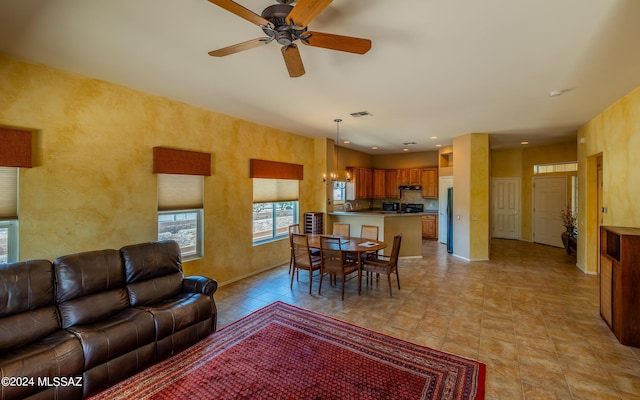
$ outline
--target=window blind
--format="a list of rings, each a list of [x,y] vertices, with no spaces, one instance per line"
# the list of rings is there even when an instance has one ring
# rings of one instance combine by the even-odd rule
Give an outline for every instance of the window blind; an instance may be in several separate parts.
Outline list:
[[[157,173],[158,185],[158,211],[197,209],[203,208],[203,204],[204,180],[203,176],[197,175],[158,174]]]
[[[17,218],[17,173],[18,169],[9,167],[0,167],[0,218]]]
[[[275,179],[253,178],[253,202],[256,203],[273,202],[296,201],[298,200],[299,185],[299,180],[283,179]]]

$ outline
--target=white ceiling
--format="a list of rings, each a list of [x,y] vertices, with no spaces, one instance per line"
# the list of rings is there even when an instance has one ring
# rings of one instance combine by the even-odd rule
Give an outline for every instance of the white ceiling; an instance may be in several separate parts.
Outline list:
[[[0,0],[0,52],[90,77],[94,77],[302,135],[336,138],[335,118],[342,118],[339,138],[352,140],[349,147],[374,154],[399,153],[404,146],[413,151],[436,150],[435,144],[450,145],[454,136],[475,132],[491,133],[492,148],[519,146],[520,140],[529,140],[530,146],[574,138],[576,129],[640,84],[640,0],[336,0],[308,26],[310,30],[372,39],[372,48],[365,56],[299,45],[306,72],[301,78],[289,78],[277,42],[223,58],[210,57],[206,52],[264,35],[260,28],[205,0]],[[275,0],[236,0],[240,4],[258,14]],[[368,110],[373,116],[354,118],[348,114]],[[563,96],[549,97],[552,90],[564,91]],[[410,147],[402,142],[416,142]]]

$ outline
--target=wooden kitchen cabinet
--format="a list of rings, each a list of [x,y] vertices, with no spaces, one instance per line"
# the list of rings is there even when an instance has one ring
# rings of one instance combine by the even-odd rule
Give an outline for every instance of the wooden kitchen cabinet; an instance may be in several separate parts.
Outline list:
[[[437,199],[438,197],[438,168],[434,167],[429,168],[423,168],[421,173],[422,198]]]
[[[373,198],[386,198],[386,170],[382,169],[373,169]]]
[[[438,231],[437,220],[437,215],[426,215],[422,216],[422,235],[423,239],[432,240],[437,240]]]
[[[640,228],[616,227],[610,227],[602,226],[600,232],[600,313],[620,342],[625,345],[640,347],[640,294],[640,233]]]
[[[389,169],[385,171],[385,198],[400,198],[399,183],[398,174],[399,176],[399,170],[395,169]]]
[[[346,192],[346,199],[351,201],[352,200],[369,199],[373,197],[373,172],[370,168],[354,167],[349,169],[351,180],[347,183]]]
[[[398,169],[398,185],[421,185],[421,174],[422,170],[419,168],[412,168],[408,169]]]

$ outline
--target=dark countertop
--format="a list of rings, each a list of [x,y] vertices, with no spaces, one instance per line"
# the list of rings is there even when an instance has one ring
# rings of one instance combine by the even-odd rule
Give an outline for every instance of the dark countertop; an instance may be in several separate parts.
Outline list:
[[[385,211],[381,209],[360,209],[362,210],[346,211],[335,211],[327,213],[330,215],[339,215],[362,216],[412,216],[433,215],[437,215],[439,210],[426,210],[422,213],[408,213],[393,211]]]

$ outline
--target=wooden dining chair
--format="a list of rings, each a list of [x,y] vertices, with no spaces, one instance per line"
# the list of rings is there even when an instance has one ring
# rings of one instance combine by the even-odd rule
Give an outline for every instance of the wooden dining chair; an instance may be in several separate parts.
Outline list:
[[[339,236],[349,238],[350,236],[350,224],[346,223],[334,223],[333,225],[333,229],[332,234],[335,236]]]
[[[313,271],[320,270],[321,266],[321,257],[313,256],[309,247],[307,235],[293,233],[291,236],[293,251],[293,267],[291,277],[290,289],[292,289],[294,277],[296,275],[296,271],[303,270],[309,271],[309,295],[312,291],[312,285]]]
[[[379,232],[379,227],[371,225],[361,225],[361,230],[360,237],[364,239],[371,240],[378,240]],[[377,258],[378,251],[368,252],[362,253],[362,257],[367,258]]]
[[[290,253],[289,274],[291,274],[293,266],[294,256],[293,245],[292,234],[296,234],[300,233],[300,225],[298,224],[293,224],[288,226],[289,237],[290,245]]]
[[[341,242],[339,237],[326,237],[324,235],[321,239],[321,261],[320,280],[318,292],[319,296],[321,293],[322,281],[325,274],[335,277],[340,276],[342,281],[341,288],[341,297],[344,301],[344,296],[346,276],[354,272],[358,271],[358,263],[346,259],[341,247]]]
[[[402,236],[401,234],[394,237],[394,241],[392,251],[390,256],[382,256],[378,259],[366,259],[362,260],[362,271],[367,272],[367,285],[369,281],[368,275],[375,273],[378,278],[380,274],[386,274],[387,276],[390,297],[392,297],[391,278],[392,273],[396,274],[398,289],[400,291],[400,282],[398,270],[398,259]]]

